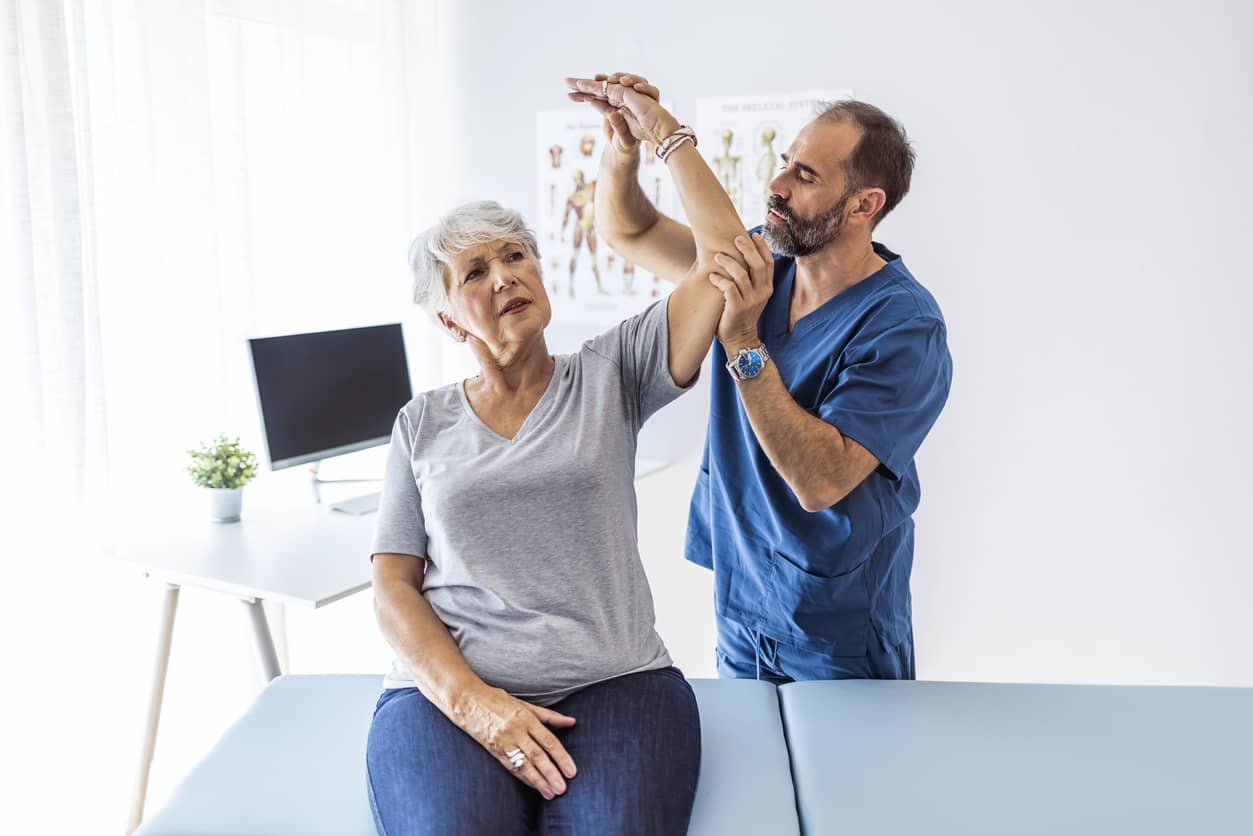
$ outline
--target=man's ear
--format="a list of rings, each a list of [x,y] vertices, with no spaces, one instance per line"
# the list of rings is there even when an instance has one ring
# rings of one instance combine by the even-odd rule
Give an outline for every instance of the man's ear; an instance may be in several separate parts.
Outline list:
[[[882,209],[886,202],[886,192],[881,188],[875,187],[862,190],[852,198],[853,204],[850,216],[871,224]]]
[[[460,342],[465,342],[466,338],[466,332],[444,311],[438,312],[438,318],[441,324],[449,331],[450,335]]]

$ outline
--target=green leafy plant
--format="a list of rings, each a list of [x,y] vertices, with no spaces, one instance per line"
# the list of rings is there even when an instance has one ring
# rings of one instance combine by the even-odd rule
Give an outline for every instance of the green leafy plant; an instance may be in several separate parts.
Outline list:
[[[231,438],[222,433],[210,442],[202,443],[199,449],[187,449],[192,461],[187,470],[197,486],[208,488],[241,488],[255,477],[257,470],[257,462],[254,454],[241,447],[238,437]]]

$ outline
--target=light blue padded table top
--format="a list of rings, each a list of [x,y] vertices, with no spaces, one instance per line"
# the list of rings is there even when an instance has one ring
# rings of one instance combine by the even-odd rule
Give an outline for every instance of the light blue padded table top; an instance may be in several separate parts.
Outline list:
[[[274,836],[282,833],[306,836],[374,836],[365,780],[365,745],[373,708],[382,688],[380,675],[297,675],[280,677],[267,686],[253,706],[176,789],[166,805],[151,816],[136,833],[145,836]],[[693,680],[702,720],[702,769],[690,832],[694,836],[735,836],[753,834],[798,834],[796,809],[776,689],[765,682]]]
[[[381,693],[382,677],[371,675],[297,675],[275,678],[253,705],[176,788],[165,806],[149,815],[136,836],[277,836],[283,834],[318,836],[375,836],[365,778],[365,745],[375,703]]]
[[[1246,836],[1253,833],[1253,689],[989,684],[929,682],[845,681],[788,684],[779,688],[804,834],[842,836],[956,834],[964,836],[1086,834]]]
[[[702,730],[701,773],[688,836],[785,836],[799,833],[797,810],[777,692],[773,684],[752,680],[719,680],[699,679],[690,681],[700,709]]]

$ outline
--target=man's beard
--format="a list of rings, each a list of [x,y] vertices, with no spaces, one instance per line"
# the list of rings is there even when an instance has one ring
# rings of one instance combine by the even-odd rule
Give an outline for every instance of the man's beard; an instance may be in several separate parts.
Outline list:
[[[790,211],[783,200],[776,195],[771,195],[768,200],[767,208],[783,218],[785,222],[774,222],[767,216],[762,229],[764,239],[774,253],[793,258],[811,255],[824,247],[837,238],[842,224],[842,209],[848,195],[842,195],[833,208],[812,218],[799,217]]]

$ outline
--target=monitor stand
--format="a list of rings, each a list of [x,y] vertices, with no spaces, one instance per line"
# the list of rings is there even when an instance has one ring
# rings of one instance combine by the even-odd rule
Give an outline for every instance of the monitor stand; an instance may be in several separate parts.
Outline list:
[[[332,503],[328,506],[330,510],[359,515],[371,513],[377,510],[381,493],[375,492]],[[382,482],[382,479],[322,479],[318,476],[321,460],[312,463],[308,469],[315,502],[322,504],[322,499],[320,487],[324,484],[370,483]]]

